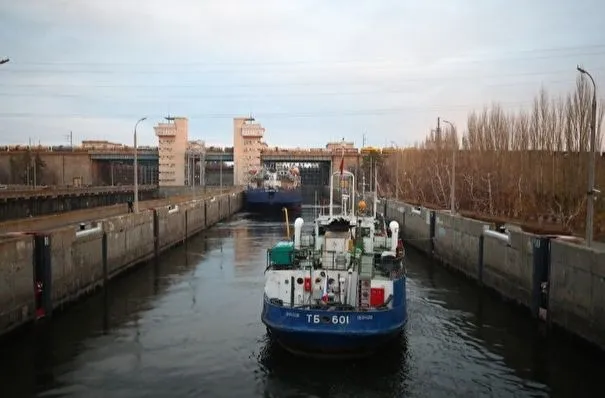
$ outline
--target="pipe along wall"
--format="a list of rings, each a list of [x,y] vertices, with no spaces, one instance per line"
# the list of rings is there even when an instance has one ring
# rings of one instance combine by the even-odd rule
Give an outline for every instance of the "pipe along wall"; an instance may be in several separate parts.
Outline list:
[[[511,228],[505,232],[497,231],[494,224],[453,215],[448,211],[436,211],[386,199],[380,206],[387,218],[399,222],[405,245],[410,245],[498,293],[506,299],[510,299],[530,309],[532,316],[551,324],[555,324],[605,350],[605,249],[590,248],[567,237],[541,236]]]
[[[98,287],[105,285],[111,278],[137,264],[156,257],[162,252],[239,211],[243,204],[243,192],[237,191],[205,199],[197,199],[147,210],[136,213],[129,213],[100,220],[90,229],[79,230],[72,226],[44,232],[0,236],[0,336],[26,323],[48,317],[56,310]]]

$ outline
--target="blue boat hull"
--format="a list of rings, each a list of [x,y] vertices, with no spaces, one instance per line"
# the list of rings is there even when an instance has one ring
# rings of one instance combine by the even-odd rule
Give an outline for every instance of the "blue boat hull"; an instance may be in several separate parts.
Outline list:
[[[320,355],[365,355],[370,354],[399,335],[405,325],[407,318],[405,287],[405,277],[395,282],[393,309],[374,311],[332,311],[280,306],[272,303],[265,297],[263,302],[262,321],[266,326],[270,336],[286,349],[296,354],[313,356]]]
[[[267,212],[276,210],[281,211],[284,207],[290,209],[300,209],[303,201],[301,189],[271,191],[263,189],[249,189],[245,191],[245,202],[247,211],[256,212]]]

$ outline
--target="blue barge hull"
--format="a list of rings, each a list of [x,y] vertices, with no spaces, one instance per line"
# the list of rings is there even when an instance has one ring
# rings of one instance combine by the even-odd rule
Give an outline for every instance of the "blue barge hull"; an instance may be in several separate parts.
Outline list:
[[[405,292],[405,278],[395,281],[393,308],[383,310],[357,311],[322,310],[297,307],[287,307],[274,304],[264,297],[262,314],[261,319],[268,329],[269,335],[287,350],[296,354],[312,356],[323,355],[369,355],[385,344],[400,335],[407,320],[407,316]]]
[[[262,212],[276,210],[281,211],[282,208],[295,209],[299,209],[302,205],[302,193],[300,189],[290,190],[277,190],[255,189],[249,189],[245,191],[245,203],[247,211],[258,212]]]

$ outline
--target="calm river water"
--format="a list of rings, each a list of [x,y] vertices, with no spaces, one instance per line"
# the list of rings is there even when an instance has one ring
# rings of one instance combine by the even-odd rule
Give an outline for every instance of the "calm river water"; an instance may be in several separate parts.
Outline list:
[[[113,281],[108,288],[55,317],[52,323],[18,335],[0,343],[0,397],[202,397],[206,398],[235,397],[536,397],[544,396],[563,397],[600,396],[605,389],[605,358],[571,339],[556,333],[545,336],[523,311],[481,291],[463,278],[435,265],[416,252],[408,249],[408,323],[402,340],[375,357],[347,362],[324,362],[292,357],[268,341],[260,317],[266,250],[270,244],[286,235],[283,223],[254,220],[240,214],[165,254],[157,264],[144,265]]]

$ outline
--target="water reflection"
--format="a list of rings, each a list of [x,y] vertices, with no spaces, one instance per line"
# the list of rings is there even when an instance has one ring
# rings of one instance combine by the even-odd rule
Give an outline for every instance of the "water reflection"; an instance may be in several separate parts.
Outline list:
[[[407,392],[409,374],[407,334],[403,331],[401,338],[388,345],[371,357],[352,360],[334,360],[324,361],[315,359],[295,357],[265,336],[262,342],[262,349],[257,356],[263,392],[265,397],[350,397],[354,396],[365,397],[380,397],[405,396]]]
[[[433,263],[416,251],[408,249],[410,294],[409,301],[412,335],[423,343],[414,345],[424,358],[443,363],[448,362],[463,371],[456,379],[465,381],[471,373],[473,363],[478,374],[472,378],[478,386],[485,385],[484,392],[495,389],[513,394],[529,394],[533,396],[575,396],[587,382],[601,389],[605,388],[605,383],[599,375],[605,372],[604,356],[595,350],[576,343],[570,344],[569,338],[555,329],[546,333],[537,321],[533,320],[526,309],[510,304],[506,304],[496,294],[480,288],[471,281]],[[434,351],[427,350],[434,345]]]
[[[0,396],[12,397],[33,396],[38,392],[53,388],[60,388],[64,384],[57,379],[57,375],[74,369],[73,359],[88,349],[88,343],[102,336],[108,337],[111,333],[127,324],[134,325],[136,337],[140,336],[139,321],[141,312],[152,309],[154,297],[165,293],[174,283],[187,278],[187,274],[192,272],[196,263],[190,263],[185,250],[175,250],[162,255],[158,263],[136,268],[112,280],[108,287],[81,302],[69,307],[66,312],[60,313],[55,312],[53,319],[46,320],[29,329],[0,342],[0,352],[2,356],[0,363]],[[192,240],[197,252],[202,253],[217,245],[217,243],[199,236]]]
[[[0,344],[0,389],[2,397],[52,396],[171,397],[190,396],[219,397],[250,396],[279,397],[384,397],[557,396],[574,397],[605,389],[605,361],[601,355],[556,333],[543,334],[525,312],[476,287],[473,283],[431,262],[412,249],[408,250],[408,323],[400,340],[370,358],[342,361],[323,361],[295,357],[268,341],[260,317],[267,247],[286,236],[283,221],[268,222],[240,215],[227,222],[222,223],[160,257],[159,261],[137,268],[114,280],[106,290],[58,315],[52,321]],[[308,225],[313,213],[304,215]]]

